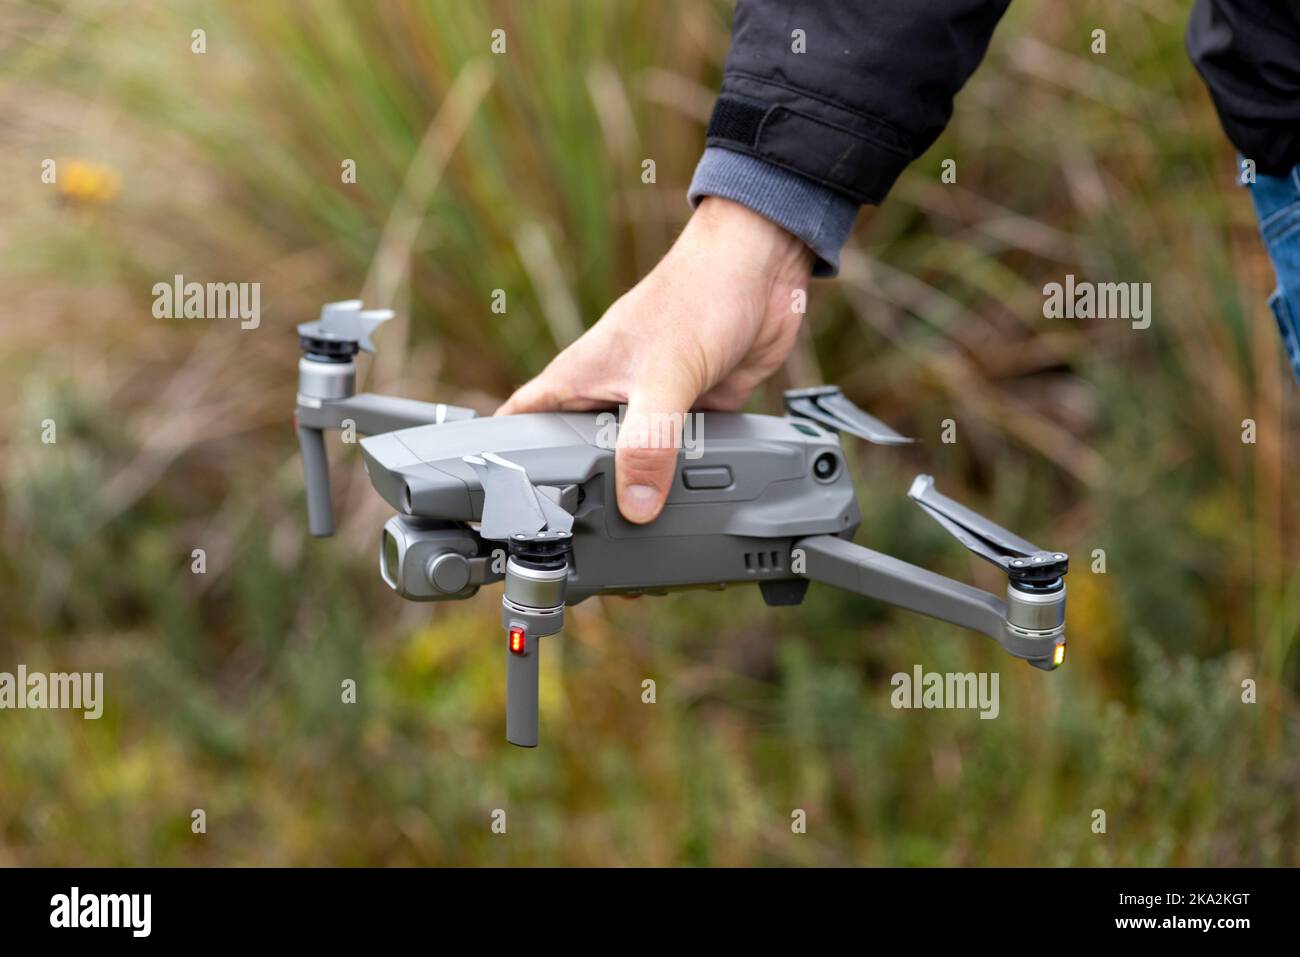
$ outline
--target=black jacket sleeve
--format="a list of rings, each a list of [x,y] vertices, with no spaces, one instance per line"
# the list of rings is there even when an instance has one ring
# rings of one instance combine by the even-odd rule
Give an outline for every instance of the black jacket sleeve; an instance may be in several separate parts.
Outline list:
[[[1245,157],[1255,160],[1258,171],[1278,176],[1300,164],[1300,3],[1290,0],[1197,0],[1189,23],[1187,42],[1190,57],[1209,88],[1226,135]]]
[[[903,168],[931,145],[950,119],[953,98],[982,59],[993,31],[1011,0],[738,0],[734,16],[732,45],[725,64],[722,90],[708,127],[707,144],[749,154],[828,186],[859,203],[880,203]]]

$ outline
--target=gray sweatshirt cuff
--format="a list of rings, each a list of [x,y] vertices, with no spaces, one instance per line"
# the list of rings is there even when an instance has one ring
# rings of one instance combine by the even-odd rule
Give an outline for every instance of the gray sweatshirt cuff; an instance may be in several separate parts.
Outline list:
[[[835,276],[839,270],[839,255],[851,232],[859,207],[857,203],[833,190],[765,161],[721,147],[708,147],[696,167],[687,198],[696,207],[704,196],[719,196],[744,205],[799,238],[816,254],[813,276]]]

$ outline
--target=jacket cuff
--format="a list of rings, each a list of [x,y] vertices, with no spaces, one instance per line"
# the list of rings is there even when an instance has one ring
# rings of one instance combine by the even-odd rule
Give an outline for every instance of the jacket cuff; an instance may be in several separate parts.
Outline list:
[[[911,137],[885,122],[849,112],[824,100],[812,98],[791,88],[739,73],[725,73],[720,97],[716,101],[706,134],[706,147],[725,147],[766,161],[837,191],[860,204],[879,205],[907,164],[919,153]]]
[[[690,204],[696,207],[704,196],[719,196],[745,206],[802,240],[817,256],[812,275],[824,277],[838,275],[840,252],[850,235],[859,206],[839,192],[765,161],[727,148],[710,146],[706,149],[697,166],[688,193]]]

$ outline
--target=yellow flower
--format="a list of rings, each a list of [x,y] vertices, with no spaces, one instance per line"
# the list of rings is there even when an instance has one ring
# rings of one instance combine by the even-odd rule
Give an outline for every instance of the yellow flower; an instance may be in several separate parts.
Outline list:
[[[114,199],[120,189],[121,179],[117,171],[111,167],[99,165],[76,159],[68,159],[59,161],[57,184],[60,195],[63,199],[76,204],[92,205],[106,203]]]

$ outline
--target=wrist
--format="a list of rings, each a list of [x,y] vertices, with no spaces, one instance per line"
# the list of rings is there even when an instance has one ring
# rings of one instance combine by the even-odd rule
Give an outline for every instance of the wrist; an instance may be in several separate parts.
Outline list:
[[[801,239],[744,205],[719,196],[705,196],[700,201],[683,234],[684,240],[689,235],[692,241],[703,243],[706,247],[747,273],[768,278],[774,284],[805,285],[810,278],[814,259],[813,253]]]

